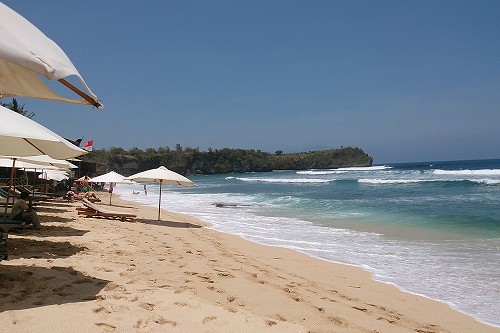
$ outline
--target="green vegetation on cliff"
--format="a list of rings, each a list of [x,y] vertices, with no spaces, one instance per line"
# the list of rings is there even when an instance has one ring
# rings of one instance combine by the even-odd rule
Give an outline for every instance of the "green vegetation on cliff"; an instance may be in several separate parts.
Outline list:
[[[82,159],[101,163],[98,169],[99,172],[106,172],[112,170],[127,175],[163,165],[172,170],[184,175],[192,175],[199,174],[203,175],[253,172],[266,172],[276,170],[294,170],[317,169],[362,166],[371,166],[373,159],[359,148],[351,147],[336,149],[284,154],[281,150],[273,154],[255,150],[232,149],[227,148],[205,151],[201,151],[197,148],[182,148],[178,143],[175,149],[163,148],[142,150],[138,148],[133,148],[127,151],[121,148],[115,148],[95,150],[82,157]]]

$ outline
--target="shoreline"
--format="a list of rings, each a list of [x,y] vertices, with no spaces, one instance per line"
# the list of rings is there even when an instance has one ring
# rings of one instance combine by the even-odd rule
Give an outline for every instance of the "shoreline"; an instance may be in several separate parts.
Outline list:
[[[335,258],[341,260],[333,260],[319,252],[313,253],[311,251],[303,250],[300,245],[294,246],[295,244],[288,246],[279,241],[289,239],[285,237],[275,236],[269,237],[277,237],[278,241],[270,241],[266,241],[265,237],[251,237],[255,235],[248,233],[243,229],[238,229],[234,232],[232,227],[225,228],[231,225],[231,217],[235,223],[233,213],[226,213],[222,224],[215,217],[212,220],[213,212],[204,214],[198,209],[190,213],[189,207],[181,206],[176,212],[202,219],[206,217],[208,221],[213,221],[217,227],[209,227],[213,230],[231,235],[264,246],[287,248],[315,259],[322,260],[328,263],[344,265],[348,265],[360,268],[368,272],[373,280],[390,285],[394,286],[401,291],[442,303],[461,313],[474,317],[477,321],[495,328],[500,328],[500,324],[494,315],[496,302],[479,302],[473,299],[471,303],[467,302],[471,294],[462,294],[459,292],[455,292],[456,297],[447,298],[438,293],[432,293],[433,288],[438,288],[434,283],[426,281],[419,283],[418,279],[412,281],[408,285],[398,283],[406,281],[396,279],[390,274],[385,274],[375,265],[365,265],[350,262],[344,258],[350,259],[354,257],[347,257]],[[435,230],[428,226],[421,226],[423,231],[407,228],[413,233],[405,235],[404,239],[417,244],[421,242],[421,235],[425,236],[426,241],[434,236],[439,240],[441,238],[436,235],[443,232],[439,229]],[[215,201],[212,205],[219,207],[227,207],[231,208],[241,206],[238,204],[234,204],[229,201]],[[344,229],[364,232],[373,232],[373,225],[367,222],[363,222],[370,228],[355,228],[346,228]],[[154,207],[154,202],[149,202],[142,200],[138,197],[137,203],[150,207]],[[124,192],[119,195],[122,195],[128,200],[134,201],[135,197]],[[449,233],[442,233],[447,236],[445,241],[455,240],[455,236],[450,237]],[[403,226],[398,226],[399,237],[401,237],[401,230],[408,227]],[[447,283],[455,281],[455,286],[459,285],[460,280],[448,280]],[[389,227],[384,235],[390,235],[392,229]],[[408,280],[412,280],[412,274],[406,274]],[[441,272],[439,276],[446,277],[447,275]],[[456,239],[461,240],[460,234],[457,234]],[[489,316],[484,316],[485,312],[480,311],[488,311]],[[251,220],[256,224],[260,223],[256,220]],[[176,198],[173,202],[177,202],[180,198]],[[178,205],[172,204],[172,206],[179,208]],[[458,301],[458,297],[464,298]],[[491,290],[492,286],[490,284],[489,289]],[[389,222],[388,226],[393,226]],[[475,312],[469,310],[479,310]],[[435,279],[432,281],[440,282]],[[456,303],[452,302],[457,299]],[[307,241],[311,241],[310,237]]]
[[[212,228],[210,222],[202,221],[207,228],[216,232],[240,238],[241,239],[261,246],[273,248],[284,248],[307,256],[313,259],[323,261],[328,264],[351,266],[362,270],[366,272],[370,275],[370,279],[374,281],[392,286],[404,293],[408,293],[416,296],[425,298],[431,301],[441,303],[460,313],[473,318],[480,323],[495,328],[500,329],[500,326],[480,320],[473,315],[459,309],[458,309],[456,305],[451,302],[431,297],[420,293],[405,289],[395,283],[376,278],[376,274],[368,269],[360,265],[353,264],[346,262],[334,261],[312,255],[312,254],[284,246],[275,245],[271,245],[247,239],[238,235],[229,233]],[[121,200],[141,205],[142,204],[125,199],[118,195]],[[156,208],[154,206],[144,205],[146,207]],[[186,214],[194,219],[199,219],[188,214]],[[182,213],[174,213],[178,214],[186,215]],[[365,231],[367,230],[359,229]]]
[[[490,323],[481,320],[473,315],[459,309],[456,305],[451,302],[435,298],[430,297],[421,293],[410,291],[412,290],[407,290],[395,283],[386,281],[376,278],[375,274],[368,269],[360,265],[353,264],[345,262],[335,261],[330,260],[314,256],[314,255],[284,246],[272,245],[265,244],[246,239],[237,235],[232,234],[223,232],[216,229],[210,228],[213,231],[222,233],[241,238],[242,239],[265,247],[276,248],[281,248],[288,249],[295,252],[305,255],[313,259],[323,261],[328,264],[347,266],[358,268],[368,273],[373,281],[385,284],[392,286],[396,288],[401,292],[411,294],[416,296],[425,298],[431,301],[441,303],[449,307],[453,310],[465,315],[471,317],[478,322],[494,328],[500,329],[500,326]]]
[[[371,273],[358,266],[334,263],[290,249],[259,244],[206,227],[206,223],[190,216],[162,211],[162,221],[156,221],[157,209],[114,196],[112,209],[132,212],[139,217],[136,222],[80,217],[75,210],[81,203],[58,203],[61,209],[45,206],[40,210],[43,231],[25,231],[9,235],[9,260],[2,262],[1,282],[5,300],[0,306],[0,316],[5,324],[0,331],[26,332],[36,326],[39,332],[74,330],[81,332],[161,332],[167,330],[174,332],[208,331],[216,332],[363,332],[376,330],[384,332],[500,332],[496,327],[482,323],[442,302],[404,291],[389,283],[374,280]],[[109,194],[100,192],[101,205],[109,207]],[[73,327],[76,319],[84,325]]]

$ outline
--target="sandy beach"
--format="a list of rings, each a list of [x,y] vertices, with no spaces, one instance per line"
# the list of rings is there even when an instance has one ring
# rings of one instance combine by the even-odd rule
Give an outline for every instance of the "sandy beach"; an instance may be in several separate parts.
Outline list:
[[[2,301],[0,305],[1,332],[377,332],[500,332],[500,329],[483,324],[443,303],[400,291],[396,287],[372,280],[369,273],[357,267],[328,263],[291,250],[252,243],[235,236],[213,231],[203,222],[191,217],[162,211],[162,221],[156,221],[157,209],[143,206],[114,197],[112,209],[137,214],[136,221],[125,221],[78,216],[76,208],[83,205],[79,202],[56,201],[40,205],[38,211],[44,229],[11,232],[8,240],[9,260],[1,262],[0,281]],[[108,207],[108,193],[98,193],[102,200],[101,205]]]

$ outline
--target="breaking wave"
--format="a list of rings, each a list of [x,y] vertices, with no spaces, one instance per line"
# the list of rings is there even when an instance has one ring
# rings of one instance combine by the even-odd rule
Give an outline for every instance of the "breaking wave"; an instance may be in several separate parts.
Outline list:
[[[252,182],[275,183],[328,183],[336,180],[335,179],[331,179],[309,178],[261,178],[241,177],[232,177],[232,179],[241,180],[239,181],[248,182]]]
[[[469,176],[467,175],[474,176],[500,176],[500,169],[492,169],[470,170],[447,170],[435,169],[437,170],[433,170],[433,173],[437,175],[450,175]]]

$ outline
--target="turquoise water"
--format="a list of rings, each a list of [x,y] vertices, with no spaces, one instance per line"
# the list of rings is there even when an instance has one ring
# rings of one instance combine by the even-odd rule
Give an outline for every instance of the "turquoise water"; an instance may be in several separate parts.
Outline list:
[[[397,285],[401,289],[442,301],[489,324],[500,326],[500,211],[500,160],[482,160],[478,161],[465,161],[394,164],[364,168],[296,171],[191,177],[197,188],[165,187],[161,207],[195,216],[212,223],[214,229],[238,235],[259,243],[291,248],[328,261],[358,265],[370,271],[376,279]],[[127,199],[153,206],[157,205],[158,185],[148,185],[148,195],[132,195],[132,191],[142,191],[142,184],[118,185],[115,191]]]

